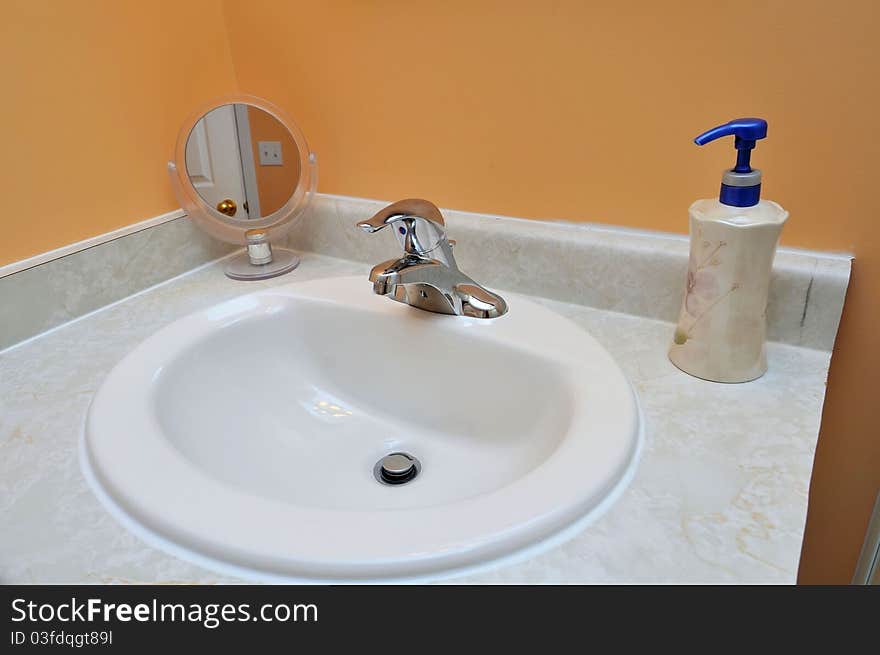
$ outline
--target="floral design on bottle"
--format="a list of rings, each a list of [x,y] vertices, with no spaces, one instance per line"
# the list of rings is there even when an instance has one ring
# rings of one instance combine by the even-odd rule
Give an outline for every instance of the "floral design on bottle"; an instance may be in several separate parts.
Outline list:
[[[693,330],[702,319],[708,315],[721,302],[741,286],[735,282],[722,293],[719,293],[718,278],[715,271],[722,263],[720,254],[728,243],[722,240],[715,245],[708,241],[702,241],[702,251],[707,253],[698,261],[693,249],[690,253],[683,310],[674,334],[674,342],[679,345],[684,344],[691,336]],[[701,230],[697,238],[702,236]]]

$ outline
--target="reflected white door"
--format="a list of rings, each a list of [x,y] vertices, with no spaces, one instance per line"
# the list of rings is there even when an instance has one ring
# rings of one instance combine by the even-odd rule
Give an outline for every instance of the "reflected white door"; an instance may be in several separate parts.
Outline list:
[[[186,148],[186,161],[187,171],[196,190],[208,204],[215,207],[224,200],[231,199],[237,206],[235,217],[247,219],[246,202],[239,143],[236,126],[236,118],[232,105],[224,105],[210,112],[196,124],[191,133]]]

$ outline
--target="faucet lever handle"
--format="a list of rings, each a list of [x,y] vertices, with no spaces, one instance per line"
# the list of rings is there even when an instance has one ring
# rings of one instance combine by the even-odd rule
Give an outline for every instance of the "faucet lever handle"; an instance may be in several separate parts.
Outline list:
[[[392,224],[396,225],[395,235],[407,254],[422,255],[433,250],[446,240],[445,222],[439,209],[430,201],[419,199],[404,199],[396,202],[382,209],[369,219],[357,222],[357,227],[369,233],[376,232]]]

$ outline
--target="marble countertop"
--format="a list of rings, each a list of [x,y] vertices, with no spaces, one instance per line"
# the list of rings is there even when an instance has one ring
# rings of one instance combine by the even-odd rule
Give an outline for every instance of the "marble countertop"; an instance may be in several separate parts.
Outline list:
[[[773,343],[768,346],[769,373],[755,382],[738,385],[716,384],[693,378],[677,370],[665,356],[673,327],[670,323],[572,304],[534,298],[582,326],[611,352],[636,387],[646,419],[646,442],[634,481],[605,515],[569,541],[529,559],[450,581],[508,583],[795,583],[806,516],[808,491],[830,356],[829,352]],[[370,266],[308,253],[298,271],[266,282],[236,282],[223,277],[221,264],[211,264],[114,304],[0,353],[0,583],[191,583],[236,582],[148,547],[112,519],[93,495],[80,473],[77,448],[89,401],[110,369],[142,340],[166,324],[193,311],[259,288],[327,276],[366,274]]]

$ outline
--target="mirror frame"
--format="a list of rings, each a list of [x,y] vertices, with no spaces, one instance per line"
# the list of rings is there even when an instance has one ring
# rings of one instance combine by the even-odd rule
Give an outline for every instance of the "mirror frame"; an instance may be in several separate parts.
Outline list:
[[[270,241],[275,241],[286,234],[311,203],[317,187],[317,156],[310,150],[303,134],[292,119],[280,108],[264,99],[246,94],[229,94],[205,104],[188,116],[180,128],[175,147],[173,160],[168,162],[168,172],[175,195],[188,216],[202,229],[219,240],[239,245],[247,245],[246,232],[255,229],[266,229]],[[292,195],[282,207],[267,216],[257,219],[235,219],[222,214],[204,201],[190,180],[186,167],[186,146],[191,132],[197,123],[207,114],[217,108],[228,104],[245,104],[264,111],[277,120],[287,129],[296,144],[300,161],[300,179]]]

